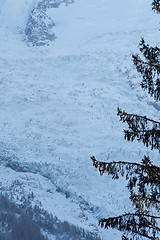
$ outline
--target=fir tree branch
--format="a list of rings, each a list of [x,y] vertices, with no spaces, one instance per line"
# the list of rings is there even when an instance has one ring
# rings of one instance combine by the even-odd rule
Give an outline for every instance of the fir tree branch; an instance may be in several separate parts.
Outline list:
[[[142,60],[139,56],[139,55],[132,54],[132,56],[134,63],[138,62],[142,64],[146,65],[150,67],[155,67],[159,72],[160,70],[160,63],[156,64],[155,62],[150,61],[146,62]]]
[[[140,119],[138,120],[143,119],[147,122],[148,121],[149,121],[153,123],[158,124],[160,125],[160,122],[158,121],[156,121],[152,119],[145,117],[147,116],[143,116],[136,114],[130,113],[129,115],[126,111],[122,111],[122,109],[118,107],[117,110],[117,116],[119,116],[123,115],[128,116],[126,115],[136,117],[136,119]]]
[[[117,111],[117,115],[120,117],[120,121],[126,122],[128,125],[129,130],[124,130],[125,135],[124,136],[125,139],[129,141],[131,141],[135,140],[135,137],[138,141],[142,141],[143,143],[146,147],[151,146],[151,150],[156,149],[158,149],[160,152],[160,122],[156,121],[146,117],[147,116],[142,116],[134,114],[128,114],[127,112],[123,111],[118,107]]]
[[[132,201],[133,205],[134,206],[135,206],[139,213],[140,212],[145,212],[143,213],[150,211],[151,211],[151,207],[155,209],[159,212],[160,210],[160,201],[156,198],[160,198],[160,193],[155,195],[157,196],[156,197],[153,195],[148,196],[144,196],[144,194],[138,193],[136,194],[132,189],[130,192],[130,200]],[[143,210],[146,208],[148,210]]]
[[[116,217],[105,218],[100,220],[99,223],[100,226],[108,229],[109,228],[116,228],[121,231],[125,231],[130,232],[135,236],[135,235],[139,235],[139,236],[154,240],[156,239],[158,240],[159,239],[156,235],[160,236],[159,235],[160,229],[157,225],[156,227],[156,220],[159,220],[160,218],[160,217],[147,214],[131,213],[127,213]]]
[[[150,197],[155,201],[160,199],[160,167],[153,165],[152,164],[149,158],[145,156],[144,157],[141,162],[141,164],[128,162],[121,161],[115,162],[105,162],[97,161],[97,160],[94,156],[90,158],[93,162],[93,166],[97,169],[99,170],[100,176],[103,176],[105,172],[109,175],[112,175],[113,180],[114,179],[119,179],[119,176],[125,177],[128,182],[127,186],[130,191],[137,186],[137,188],[138,194],[142,194],[143,197],[147,197],[146,196]]]

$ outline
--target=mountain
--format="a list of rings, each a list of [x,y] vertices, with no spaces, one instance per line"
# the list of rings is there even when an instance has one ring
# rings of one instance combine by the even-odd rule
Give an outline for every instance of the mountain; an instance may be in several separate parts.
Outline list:
[[[132,210],[131,204],[128,198],[128,192],[123,179],[117,182],[113,181],[110,176],[99,177],[98,173],[93,168],[89,157],[94,155],[100,160],[105,161],[122,160],[138,162],[149,151],[143,145],[136,143],[128,143],[123,140],[123,126],[115,114],[118,106],[127,111],[148,116],[158,120],[160,106],[140,88],[140,77],[132,65],[131,56],[132,52],[136,53],[139,41],[142,36],[153,46],[158,44],[159,17],[151,11],[151,0],[111,0],[88,0],[62,1],[14,0],[0,0],[0,64],[1,68],[0,75],[0,165],[0,174],[1,192],[12,196],[12,200],[19,205],[24,204],[23,200],[29,197],[33,191],[33,196],[30,200],[30,204],[40,206],[49,212],[61,222],[65,221],[71,224],[98,235],[103,239],[120,239],[121,234],[114,230],[102,230],[97,224],[99,217],[114,216]],[[158,164],[158,153],[153,152],[152,159]],[[55,235],[49,235],[50,239],[55,239]]]

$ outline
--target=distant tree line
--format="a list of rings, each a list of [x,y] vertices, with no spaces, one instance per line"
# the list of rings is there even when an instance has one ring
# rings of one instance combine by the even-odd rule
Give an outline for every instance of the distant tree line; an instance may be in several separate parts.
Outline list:
[[[16,205],[15,203],[11,201],[9,196],[7,195],[0,194],[0,240],[46,240],[50,239],[46,236],[49,235],[54,236],[55,239],[60,240],[58,239],[67,240],[102,240],[97,235],[86,231],[85,230],[66,221],[62,222],[55,217],[51,214],[50,214],[40,206],[35,205],[33,208],[29,205],[30,199],[28,201],[27,196],[25,201],[23,201],[23,206]]]
[[[47,240],[47,238],[41,234],[40,226],[34,221],[30,215],[26,213],[24,209],[22,209],[18,206],[11,202],[7,196],[0,195],[0,239],[3,240]]]

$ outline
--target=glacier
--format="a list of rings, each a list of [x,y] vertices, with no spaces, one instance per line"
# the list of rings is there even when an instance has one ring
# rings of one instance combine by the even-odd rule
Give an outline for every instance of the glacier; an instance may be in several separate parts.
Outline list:
[[[116,111],[118,106],[129,112],[146,115],[159,121],[159,105],[140,88],[140,77],[132,65],[131,56],[132,52],[136,53],[140,38],[144,37],[149,44],[154,45],[159,44],[159,17],[151,11],[151,0],[111,0],[77,0],[72,4],[67,5],[62,1],[59,6],[45,9],[46,16],[54,22],[55,39],[42,46],[28,46],[24,40],[24,34],[29,17],[33,10],[41,2],[37,0],[14,0],[0,0],[0,107],[1,111],[0,118],[0,179],[1,191],[13,191],[17,203],[23,189],[24,195],[34,191],[34,203],[40,202],[45,209],[62,221],[67,221],[92,232],[98,233],[102,239],[120,239],[121,234],[115,230],[104,230],[97,226],[98,218],[113,216],[132,210],[131,204],[128,198],[128,192],[123,178],[116,182],[108,175],[101,177],[92,166],[90,158],[94,154],[99,160],[106,161],[120,160],[139,161],[146,154],[151,156],[154,162],[158,164],[158,152],[152,153],[140,143],[128,143],[123,138],[123,125],[116,116]],[[21,182],[22,189],[14,184],[17,179]]]

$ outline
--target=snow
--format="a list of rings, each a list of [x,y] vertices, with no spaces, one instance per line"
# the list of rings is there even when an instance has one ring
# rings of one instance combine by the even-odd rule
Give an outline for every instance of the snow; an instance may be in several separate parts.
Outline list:
[[[124,180],[114,181],[108,176],[101,177],[92,166],[90,156],[95,155],[98,160],[122,160],[139,162],[145,154],[150,154],[155,162],[158,162],[158,152],[151,152],[139,143],[129,143],[123,140],[123,125],[115,114],[118,106],[127,111],[144,115],[159,120],[159,114],[153,105],[154,101],[139,86],[139,77],[132,65],[131,58],[131,52],[136,53],[139,40],[142,36],[152,45],[158,44],[158,34],[159,24],[158,16],[151,11],[151,1],[147,0],[111,0],[77,0],[74,4],[67,7],[63,5],[57,9],[48,9],[47,13],[55,22],[56,41],[47,46],[41,47],[27,47],[15,27],[25,28],[28,15],[38,1],[24,0],[18,1],[0,0],[1,9],[0,18],[0,102],[0,142],[1,156],[9,156],[12,162],[16,161],[22,168],[26,169],[26,173],[18,172],[6,167],[4,162],[1,163],[0,180],[4,189],[9,188],[14,180],[18,179],[23,182],[25,192],[34,192],[36,201],[42,201],[42,206],[62,220],[66,220],[91,231],[97,231],[105,239],[120,239],[120,232],[102,230],[97,225],[97,219],[101,217],[114,216],[132,210]]]
[[[56,23],[57,27],[55,31],[59,39],[56,43],[56,47],[62,47],[64,44],[68,47],[75,48],[87,43],[96,37],[99,37],[105,34],[115,34],[124,33],[135,31],[147,30],[153,27],[156,21],[158,27],[158,16],[151,11],[150,1],[145,1],[123,0],[119,2],[116,0],[108,1],[110,0],[101,0],[101,3],[97,0],[77,0],[75,3],[67,8],[63,5],[58,9],[49,9],[48,12],[49,16],[54,18]]]
[[[28,16],[33,8],[35,6],[36,6],[39,1],[40,0],[14,0],[16,1],[10,0],[0,0],[0,24],[1,26],[20,27],[24,27],[27,22],[28,18]]]

